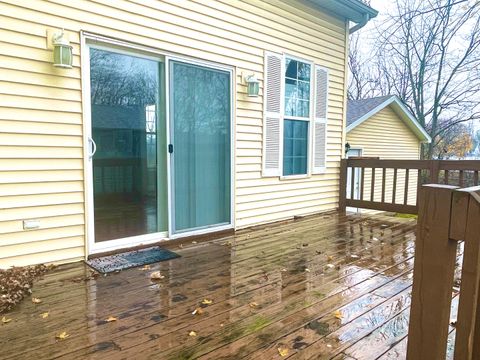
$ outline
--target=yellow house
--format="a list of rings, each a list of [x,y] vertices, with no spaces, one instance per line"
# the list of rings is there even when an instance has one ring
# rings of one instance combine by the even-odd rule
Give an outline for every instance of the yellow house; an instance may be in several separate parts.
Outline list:
[[[62,263],[81,260],[93,254],[175,238],[236,229],[336,209],[339,197],[339,163],[344,153],[348,36],[378,13],[358,0],[263,0],[131,0],[20,1],[4,0],[0,5],[0,267],[48,262]]]
[[[371,157],[383,159],[414,160],[420,159],[422,143],[431,143],[431,138],[398,97],[393,95],[386,96],[357,100],[348,100],[347,111],[347,137],[346,135],[348,157]],[[414,205],[416,201],[416,194],[417,174],[412,174],[408,180],[409,187],[408,204]],[[393,169],[387,169],[386,180],[386,198],[392,197]],[[364,197],[369,199],[371,188],[371,173],[368,169],[365,174]],[[400,172],[397,185],[401,188],[405,186],[405,172]],[[376,173],[376,187],[380,187],[382,174]],[[358,199],[360,186],[356,183],[354,196]],[[403,194],[399,191],[396,196],[399,203]],[[354,178],[359,182],[361,177],[356,173]],[[375,191],[375,196],[381,196],[381,191]],[[347,188],[350,189],[350,173]]]

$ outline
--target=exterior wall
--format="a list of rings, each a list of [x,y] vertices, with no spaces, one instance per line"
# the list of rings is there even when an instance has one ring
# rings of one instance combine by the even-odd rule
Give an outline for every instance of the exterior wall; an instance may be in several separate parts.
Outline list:
[[[420,159],[420,155],[421,143],[419,139],[395,113],[390,107],[386,107],[370,118],[352,130],[347,135],[347,142],[354,148],[358,148],[362,149],[362,156],[369,157],[378,157],[381,159],[395,159],[416,160]],[[416,201],[417,173],[412,171],[409,173],[409,187],[408,204],[414,205]],[[396,202],[403,203],[403,190],[405,186],[405,171],[399,170],[397,174],[397,183]],[[393,169],[387,169],[386,178],[386,199],[392,199],[393,193]],[[379,201],[381,197],[381,192],[382,176],[381,172],[376,171],[374,200]],[[366,169],[365,175],[364,198],[369,200],[371,191],[371,170]]]
[[[337,208],[338,198],[339,163],[342,153],[345,84],[346,23],[299,4],[251,0],[186,1],[170,0],[73,0],[32,1],[0,0],[0,263],[0,267],[46,262],[67,262],[84,259],[86,226],[84,161],[80,53],[80,32],[84,31],[143,45],[154,49],[229,65],[235,67],[236,79],[235,119],[236,189],[236,228]],[[263,97],[248,98],[242,75],[256,73],[262,87],[264,50],[287,53],[310,60],[330,69],[328,132],[328,168],[326,174],[298,180],[284,180],[261,177],[262,149]],[[58,30],[63,28],[68,35],[74,50],[74,68],[69,70],[54,68],[51,63],[52,53],[47,47],[47,30]],[[23,219],[41,219],[41,229],[24,231],[22,225]]]

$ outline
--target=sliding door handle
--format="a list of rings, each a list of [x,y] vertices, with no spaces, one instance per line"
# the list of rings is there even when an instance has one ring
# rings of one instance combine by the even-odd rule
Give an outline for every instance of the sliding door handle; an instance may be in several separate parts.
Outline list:
[[[95,153],[96,153],[97,147],[95,142],[92,137],[88,137],[89,149],[89,159],[92,159]]]

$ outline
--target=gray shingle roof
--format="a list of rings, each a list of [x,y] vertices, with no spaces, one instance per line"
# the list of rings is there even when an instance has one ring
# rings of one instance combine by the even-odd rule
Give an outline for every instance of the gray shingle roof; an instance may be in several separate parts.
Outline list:
[[[369,112],[389,99],[396,95],[386,95],[388,96],[375,97],[366,99],[356,100],[348,100],[347,109],[347,127],[353,123]]]

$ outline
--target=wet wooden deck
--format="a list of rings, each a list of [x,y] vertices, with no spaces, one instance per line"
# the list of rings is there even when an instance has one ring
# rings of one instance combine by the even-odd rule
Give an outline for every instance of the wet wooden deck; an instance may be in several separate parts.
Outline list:
[[[183,256],[177,259],[152,265],[150,270],[131,269],[97,279],[83,280],[91,272],[82,263],[59,267],[34,286],[33,295],[43,301],[35,305],[28,299],[6,316],[13,321],[0,326],[0,359],[7,359],[217,359],[403,359],[405,355],[412,276],[416,220],[383,216],[323,215],[241,232],[231,237],[207,243],[190,244],[174,250]],[[166,278],[153,284],[148,275],[159,269]],[[205,298],[213,303],[202,308],[203,314],[192,314]],[[55,336],[64,331],[70,336],[64,340],[56,340]],[[117,317],[118,321],[106,322],[109,316]],[[40,315],[49,312],[47,319]]]

